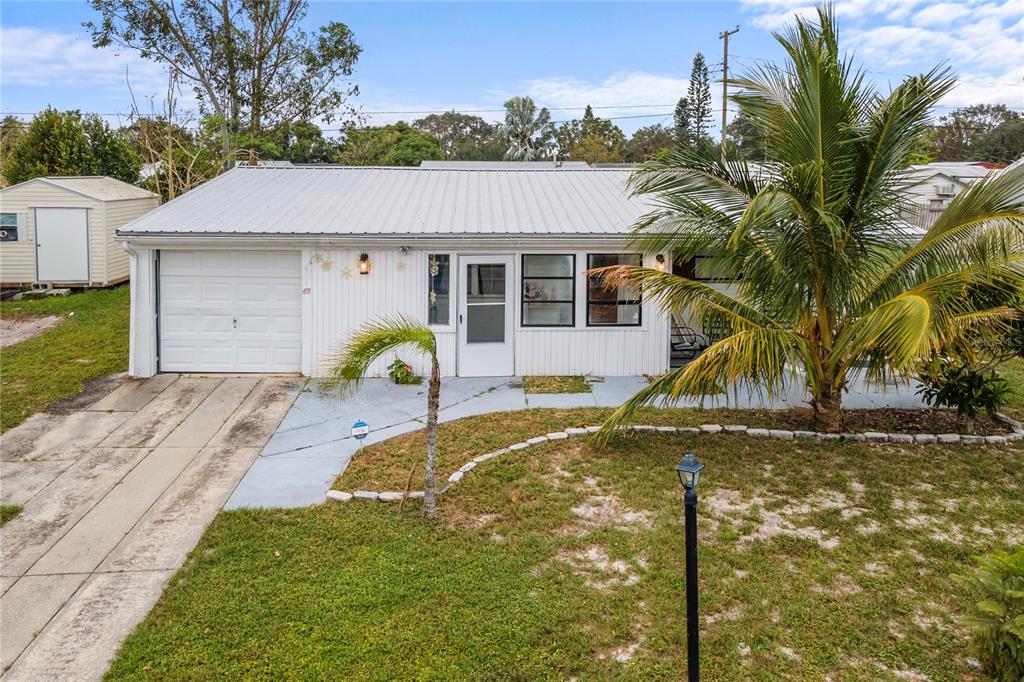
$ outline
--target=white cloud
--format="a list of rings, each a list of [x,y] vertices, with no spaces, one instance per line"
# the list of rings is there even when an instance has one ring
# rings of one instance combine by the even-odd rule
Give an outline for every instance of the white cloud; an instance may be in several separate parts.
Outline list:
[[[960,84],[942,103],[947,106],[986,102],[1003,102],[1020,108],[1024,105],[1024,3],[1020,0],[862,0],[838,0],[835,5],[843,44],[854,52],[864,69],[879,80],[903,71],[920,72],[944,61],[960,76]],[[805,16],[812,8],[806,0],[741,0],[741,7],[752,15],[752,23],[763,28],[775,28],[790,22],[795,12]]]
[[[144,60],[133,53],[118,54],[114,49],[96,49],[81,35],[50,31],[29,27],[0,27],[0,61],[3,85],[41,86],[78,85],[86,83],[105,88],[124,88],[126,81],[126,72],[134,87],[157,90],[166,88],[167,78],[162,68],[154,62]]]

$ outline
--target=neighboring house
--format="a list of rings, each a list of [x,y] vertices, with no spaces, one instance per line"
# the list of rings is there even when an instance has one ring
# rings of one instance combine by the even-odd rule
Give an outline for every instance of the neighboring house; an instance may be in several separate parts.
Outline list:
[[[127,280],[129,275],[129,257],[114,233],[117,228],[158,206],[160,197],[138,187],[107,177],[40,177],[0,190],[0,284],[5,287],[33,285],[52,285],[82,287],[102,287]]]
[[[936,162],[927,164],[913,165],[906,172],[904,178],[904,190],[907,200],[902,212],[905,220],[917,228],[926,229],[930,227],[952,199],[969,185],[993,171],[1003,167],[1003,165],[984,162]]]
[[[660,374],[669,368],[671,330],[668,318],[634,289],[607,290],[587,269],[621,262],[668,268],[672,260],[664,255],[626,252],[625,239],[632,224],[651,207],[626,193],[627,170],[539,167],[427,168],[342,167],[237,167],[119,229],[132,254],[131,375],[147,377],[159,371],[324,373],[337,346],[368,321],[401,314],[430,325],[437,335],[442,373],[447,376],[600,374],[617,375]],[[383,376],[389,357],[371,367],[370,374]],[[425,369],[414,352],[402,357]]]

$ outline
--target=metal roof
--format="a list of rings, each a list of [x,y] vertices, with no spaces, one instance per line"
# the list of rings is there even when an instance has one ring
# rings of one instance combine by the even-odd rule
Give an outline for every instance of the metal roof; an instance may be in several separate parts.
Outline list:
[[[627,233],[636,220],[650,208],[642,199],[628,197],[626,185],[630,172],[621,170],[535,168],[497,169],[298,166],[289,168],[237,167],[121,227],[120,234],[289,235],[469,236],[538,235],[618,236]]]
[[[5,192],[32,183],[44,183],[74,192],[101,201],[112,201],[151,198],[158,195],[144,189],[107,176],[50,176],[35,178],[1,190]]]
[[[560,161],[556,163],[550,160],[534,161],[496,161],[454,160],[422,160],[419,168],[468,169],[472,170],[547,169],[588,169],[592,166],[584,161]]]

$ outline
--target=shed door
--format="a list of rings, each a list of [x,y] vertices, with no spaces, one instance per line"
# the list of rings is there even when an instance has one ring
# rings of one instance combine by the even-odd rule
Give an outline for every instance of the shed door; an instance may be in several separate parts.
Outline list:
[[[89,249],[88,210],[83,208],[36,208],[35,213],[35,227],[37,255],[37,280],[41,282],[62,282],[73,283],[89,281]]]
[[[261,251],[161,250],[159,264],[159,362],[161,371],[206,372],[296,372],[301,371],[301,256],[299,251]]]

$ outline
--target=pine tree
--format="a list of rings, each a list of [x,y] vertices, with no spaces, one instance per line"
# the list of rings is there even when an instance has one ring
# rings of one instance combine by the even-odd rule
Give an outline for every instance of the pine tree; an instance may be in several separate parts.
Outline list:
[[[678,101],[674,111],[674,134],[677,145],[691,145],[693,142],[692,113],[689,101],[686,97],[681,97]]]
[[[694,142],[698,144],[706,137],[712,115],[709,71],[702,54],[698,51],[693,60],[687,98],[692,120],[692,132]]]

